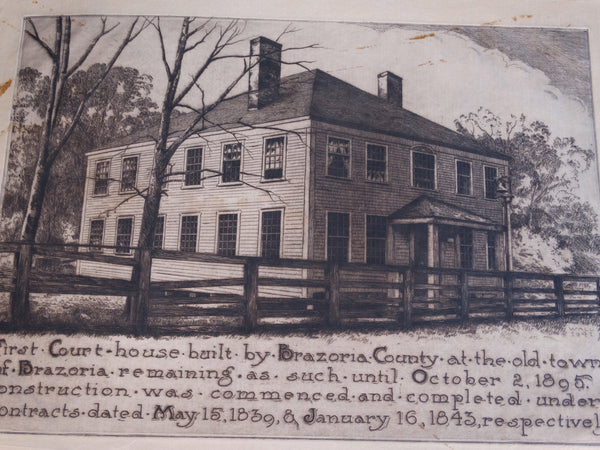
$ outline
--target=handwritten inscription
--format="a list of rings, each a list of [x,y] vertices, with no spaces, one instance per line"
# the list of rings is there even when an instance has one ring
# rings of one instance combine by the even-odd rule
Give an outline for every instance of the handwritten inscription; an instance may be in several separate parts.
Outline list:
[[[148,339],[51,336],[31,337],[8,335],[0,339],[0,426],[6,430],[52,431],[74,429],[94,433],[171,433],[228,435],[347,436],[393,439],[427,439],[435,436],[446,439],[489,439],[491,430],[498,440],[593,442],[600,438],[600,357],[566,353],[556,349],[523,344],[520,348],[479,345],[475,348],[396,342],[375,337],[348,345],[342,338],[329,339],[330,345],[324,345],[316,338],[208,338]]]

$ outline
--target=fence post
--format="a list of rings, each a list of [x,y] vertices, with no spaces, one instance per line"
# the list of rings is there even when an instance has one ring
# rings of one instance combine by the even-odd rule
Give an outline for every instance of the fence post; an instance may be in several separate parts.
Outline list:
[[[564,289],[563,280],[562,276],[558,275],[553,277],[554,290],[556,298],[556,307],[559,317],[565,317],[565,306]]]
[[[151,249],[146,248],[142,248],[138,250],[139,257],[138,261],[139,269],[138,290],[137,294],[131,297],[133,301],[130,307],[130,323],[134,326],[137,333],[144,333],[147,331],[150,293],[151,268],[152,262]]]
[[[33,249],[33,245],[28,243],[20,244],[19,251],[15,253],[15,258],[14,262],[16,274],[15,275],[15,289],[11,299],[11,316],[13,324],[20,328],[24,326],[28,323],[30,310],[29,299],[29,284],[32,265]]]
[[[404,328],[410,328],[412,324],[412,307],[414,292],[414,272],[412,267],[408,267],[404,272],[404,279],[403,302],[404,324]]]
[[[258,285],[259,267],[258,260],[254,258],[248,258],[244,266],[244,292],[245,306],[244,327],[246,331],[250,332],[257,326],[258,318],[257,300],[258,294]]]
[[[339,263],[336,261],[332,261],[327,263],[327,276],[329,283],[329,287],[328,291],[329,295],[329,306],[328,323],[330,327],[337,327],[341,324],[340,311],[340,272]]]
[[[506,313],[506,320],[509,321],[513,320],[514,310],[513,287],[514,279],[512,272],[507,271],[505,275],[504,282],[505,293]]]
[[[460,291],[461,312],[460,314],[461,324],[466,326],[469,316],[469,303],[468,280],[468,276],[466,270],[461,270],[459,277]]]

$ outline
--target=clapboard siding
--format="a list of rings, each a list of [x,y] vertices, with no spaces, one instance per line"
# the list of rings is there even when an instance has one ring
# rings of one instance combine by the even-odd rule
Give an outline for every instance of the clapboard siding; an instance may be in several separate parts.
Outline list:
[[[176,152],[171,161],[173,175],[166,188],[166,194],[161,201],[160,214],[165,216],[165,231],[163,239],[163,248],[177,250],[179,246],[181,215],[199,215],[197,251],[210,253],[216,251],[218,215],[222,213],[238,213],[238,228],[237,255],[256,256],[260,254],[260,227],[262,211],[276,209],[282,210],[282,242],[281,253],[283,257],[299,258],[303,257],[305,234],[305,183],[307,172],[309,151],[308,120],[298,120],[294,122],[269,124],[269,128],[259,128],[208,134],[190,139]],[[90,221],[102,217],[105,221],[103,243],[115,244],[117,219],[121,217],[134,217],[133,245],[137,244],[143,207],[143,199],[138,196],[125,201],[129,194],[119,193],[120,183],[116,181],[109,182],[109,195],[93,196],[95,167],[98,161],[110,159],[110,179],[120,180],[123,157],[138,155],[137,188],[141,190],[147,186],[153,161],[152,144],[128,148],[122,148],[92,153],[88,158],[86,192],[86,205],[82,221],[81,242],[89,242]],[[205,172],[206,178],[199,187],[184,186],[184,175],[177,175],[185,170],[185,155],[188,148],[203,147],[203,169],[221,171],[223,144],[237,141],[243,142],[241,184],[222,184],[219,177],[211,177],[211,172]],[[264,138],[286,136],[286,145],[284,163],[284,179],[280,181],[262,181]],[[80,271],[88,266],[82,265]]]
[[[507,161],[454,149],[431,145],[426,145],[436,157],[436,190],[430,190],[413,187],[411,183],[411,149],[423,145],[415,141],[318,122],[313,122],[313,131],[315,162],[313,238],[313,254],[315,259],[324,259],[326,255],[326,218],[328,212],[343,212],[351,214],[351,262],[365,262],[366,214],[387,216],[424,194],[440,199],[489,218],[497,223],[502,223],[502,208],[500,200],[484,199],[484,165],[498,167],[498,177],[507,174]],[[349,139],[351,143],[351,176],[348,180],[327,176],[327,136]],[[388,149],[387,183],[374,183],[366,180],[366,143],[386,145]],[[456,159],[471,163],[473,192],[469,196],[456,194]],[[474,240],[476,268],[486,268],[485,233],[474,233]],[[396,253],[400,248],[402,243],[396,242]],[[408,255],[399,255],[401,261]]]

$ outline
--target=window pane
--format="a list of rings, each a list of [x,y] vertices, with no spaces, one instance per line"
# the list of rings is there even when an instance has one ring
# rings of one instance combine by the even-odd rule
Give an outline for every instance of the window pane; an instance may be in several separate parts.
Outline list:
[[[103,237],[104,225],[104,220],[92,220],[90,226],[90,231],[89,244],[93,245],[102,246]],[[91,247],[90,250],[100,251],[102,249],[99,247]]]
[[[265,140],[264,179],[277,179],[283,177],[283,161],[285,138],[283,137],[278,137]]]
[[[124,218],[122,219],[118,219],[117,225],[116,248],[117,246],[116,253],[121,253],[126,254],[131,252],[129,248],[131,245],[133,218]]]
[[[471,164],[467,162],[459,161],[456,162],[457,184],[457,191],[459,194],[470,195],[471,193]]]
[[[188,252],[195,252],[196,250],[197,239],[198,221],[198,216],[194,215],[190,216],[182,216],[181,221],[180,251]]]
[[[218,233],[218,239],[217,254],[225,256],[234,256],[236,253],[237,229],[237,214],[219,214]]]
[[[465,268],[469,269],[473,268],[473,249],[472,234],[472,230],[468,228],[459,228],[460,248],[460,260],[461,268]]]
[[[101,161],[96,164],[95,180],[94,189],[94,195],[104,195],[108,193],[108,185],[109,171],[110,161]]]
[[[130,191],[135,190],[137,172],[138,156],[125,158],[123,160],[121,183],[121,191]]]
[[[496,199],[497,175],[497,169],[492,167],[485,167],[485,197],[489,199]]]
[[[496,245],[497,237],[496,233],[492,232],[488,232],[487,237],[487,255],[488,269],[493,270],[497,270],[497,262]]]
[[[349,214],[343,213],[328,213],[327,236],[327,256],[328,260],[336,260],[342,262],[348,262],[349,238]]]
[[[433,155],[414,152],[413,155],[413,186],[428,189],[435,189],[435,158]]]
[[[386,182],[386,147],[372,144],[367,144],[367,180],[378,182]]]
[[[327,170],[327,175],[344,178],[349,178],[350,158],[350,141],[343,139],[329,137],[327,149],[328,153]]]
[[[241,143],[224,144],[223,151],[223,159],[222,182],[226,183],[231,182],[236,182],[240,180],[241,159],[242,145]]]
[[[187,186],[200,185],[202,180],[202,158],[203,148],[194,148],[192,149],[188,149],[186,153],[185,184]]]
[[[158,249],[162,249],[163,247],[164,224],[164,216],[159,216],[156,220],[153,241],[153,248]]]
[[[262,248],[262,256],[268,258],[278,258],[280,255],[281,227],[281,211],[266,211],[262,213],[262,232],[261,236]]]
[[[385,216],[375,216],[367,215],[367,254],[366,259],[367,263],[378,264],[385,264],[386,243],[387,227],[387,220]]]

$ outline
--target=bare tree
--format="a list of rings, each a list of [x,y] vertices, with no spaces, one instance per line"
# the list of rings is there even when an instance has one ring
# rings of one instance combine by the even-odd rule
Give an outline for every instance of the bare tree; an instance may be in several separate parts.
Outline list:
[[[57,16],[55,20],[54,38],[48,43],[38,31],[35,20],[31,18],[26,19],[26,35],[41,47],[51,61],[50,86],[46,105],[41,124],[42,129],[37,159],[26,212],[21,230],[20,239],[29,242],[35,241],[39,225],[46,188],[52,167],[57,157],[67,145],[82,117],[88,102],[106,78],[127,45],[137,37],[149,24],[149,20],[137,18],[130,23],[125,34],[103,68],[95,82],[84,93],[80,98],[71,121],[67,124],[60,120],[61,112],[65,102],[65,90],[68,81],[86,62],[101,40],[118,27],[118,23],[109,26],[105,17],[100,19],[100,30],[90,38],[88,45],[76,61],[71,61],[71,30],[72,18],[68,16]]]
[[[208,127],[222,126],[209,121],[207,115],[226,99],[253,67],[260,63],[260,58],[250,60],[249,55],[241,53],[237,50],[237,44],[247,41],[243,35],[243,25],[236,20],[221,24],[210,19],[201,22],[196,18],[184,17],[180,26],[176,49],[173,56],[169,58],[165,34],[159,18],[152,22],[159,39],[162,63],[167,77],[167,82],[162,102],[160,124],[155,142],[153,167],[148,186],[141,194],[145,198],[138,245],[142,248],[152,248],[155,223],[159,212],[160,202],[164,189],[164,185],[172,175],[167,170],[171,159],[179,147],[189,138]],[[227,85],[217,93],[213,93],[214,98],[210,103],[205,103],[205,91],[201,86],[201,80],[211,66],[223,60],[238,60],[240,67],[233,74]],[[189,110],[192,117],[183,130],[172,133],[171,126],[173,119],[179,110]],[[204,57],[199,60],[191,74],[183,74],[182,69],[187,56],[193,52],[197,55],[200,48]],[[188,99],[192,92],[199,94],[202,101],[198,107],[190,105]],[[288,47],[284,51],[316,48],[314,44],[298,47]],[[306,61],[282,62],[284,64],[295,64],[303,67]],[[277,39],[296,30],[286,28]],[[133,280],[137,275],[137,271],[134,271]],[[207,176],[219,176],[214,173]],[[261,57],[268,58],[269,54]]]

